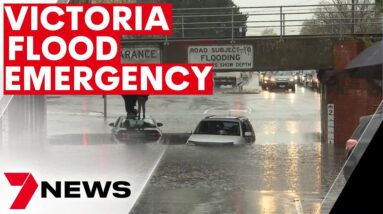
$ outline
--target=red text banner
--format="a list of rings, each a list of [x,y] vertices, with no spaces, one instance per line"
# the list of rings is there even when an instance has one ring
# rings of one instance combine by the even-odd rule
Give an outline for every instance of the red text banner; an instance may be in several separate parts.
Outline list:
[[[171,95],[184,94],[211,94],[213,85],[212,66],[208,64],[120,64],[120,39],[122,35],[172,35],[172,6],[168,4],[87,4],[83,5],[75,4],[68,5],[60,4],[4,4],[4,18],[4,94],[24,95],[35,94],[39,95],[70,94],[163,94]]]

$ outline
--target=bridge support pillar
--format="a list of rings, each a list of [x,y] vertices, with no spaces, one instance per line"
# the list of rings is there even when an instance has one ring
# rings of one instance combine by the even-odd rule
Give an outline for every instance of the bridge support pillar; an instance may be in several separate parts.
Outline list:
[[[37,144],[42,144],[46,142],[47,119],[46,98],[45,96],[14,96],[11,102],[8,107],[8,138],[9,144],[24,144],[28,143]]]
[[[375,89],[372,85],[371,79],[359,78],[352,78],[348,72],[344,70],[348,63],[353,59],[363,50],[364,46],[362,42],[353,40],[354,41],[340,41],[334,43],[334,67],[337,68],[333,71],[322,71],[321,77],[322,87],[321,99],[322,137],[322,141],[329,143],[333,143],[343,145],[351,136],[358,124],[361,116],[372,114],[382,99],[382,94],[380,88]],[[331,112],[333,107],[334,111]]]

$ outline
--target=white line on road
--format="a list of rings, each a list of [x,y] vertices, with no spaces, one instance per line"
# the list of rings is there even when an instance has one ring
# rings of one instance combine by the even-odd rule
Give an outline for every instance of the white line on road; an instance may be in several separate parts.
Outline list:
[[[222,109],[222,107],[211,107],[213,108],[206,109],[203,113],[203,114],[207,114],[209,111],[216,110],[223,110],[229,112],[227,113],[234,112],[241,112],[250,113],[252,112],[252,108],[248,107],[247,107],[244,109]]]
[[[296,207],[297,213],[298,214],[304,214],[301,202],[299,199],[294,199],[295,209]]]
[[[214,107],[207,109],[202,113],[205,114],[206,114],[210,111],[218,108],[219,107]]]

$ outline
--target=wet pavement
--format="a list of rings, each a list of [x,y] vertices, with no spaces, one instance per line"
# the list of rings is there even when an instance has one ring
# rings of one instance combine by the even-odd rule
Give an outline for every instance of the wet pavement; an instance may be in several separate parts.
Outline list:
[[[295,201],[300,201],[304,213],[315,213],[325,195],[338,173],[343,162],[343,153],[331,145],[316,143],[312,145],[306,144],[257,144],[243,147],[191,146],[175,145],[168,148],[140,199],[136,205],[132,213],[298,213]]]
[[[185,140],[178,142],[173,141],[166,151],[150,181],[131,213],[314,213],[318,212],[321,202],[340,170],[344,162],[344,148],[320,143],[320,117],[319,113],[320,95],[316,92],[303,88],[298,88],[295,94],[283,91],[269,92],[263,92],[259,94],[226,94],[231,88],[225,88],[210,98],[191,97],[192,103],[186,116],[179,116],[173,111],[174,118],[165,113],[155,115],[159,118],[163,117],[164,123],[170,122],[178,125],[169,130],[178,130],[182,128],[195,126],[202,117],[212,114],[239,114],[247,116],[253,125],[257,136],[256,144],[240,147],[214,146],[183,146]],[[166,104],[170,110],[178,102],[172,103],[170,99]],[[173,121],[176,119],[189,122]],[[187,108],[188,104],[182,107]]]
[[[216,89],[214,96],[150,96],[147,105],[147,112],[163,124],[163,138],[157,142],[143,143],[139,142],[119,143],[111,139],[109,123],[114,121],[125,112],[121,96],[107,96],[107,118],[104,117],[102,96],[46,96],[46,137],[41,149],[25,147],[20,150],[33,161],[17,159],[9,147],[9,142],[2,141],[0,145],[1,162],[12,162],[11,168],[17,168],[21,165],[25,165],[41,174],[48,173],[48,177],[71,176],[86,178],[100,176],[104,178],[112,177],[127,180],[132,183],[132,196],[125,203],[88,203],[84,212],[100,213],[114,207],[113,212],[151,213],[315,213],[342,166],[344,161],[344,149],[333,145],[321,144],[320,139],[320,94],[305,88],[298,87],[295,93],[283,91],[235,94],[231,88]],[[243,115],[248,117],[254,128],[257,138],[255,144],[237,147],[223,146],[186,146],[185,143],[190,133],[202,118],[211,115]],[[247,85],[246,90],[255,89]]]

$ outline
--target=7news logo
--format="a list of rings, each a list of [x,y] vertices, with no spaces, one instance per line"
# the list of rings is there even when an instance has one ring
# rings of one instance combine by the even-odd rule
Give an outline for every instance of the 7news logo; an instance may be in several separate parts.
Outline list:
[[[89,198],[95,198],[97,192],[100,199],[101,198],[107,198],[112,188],[112,196],[116,198],[128,198],[131,194],[130,187],[130,183],[125,181],[118,181],[114,182],[110,181],[107,181],[103,183],[99,181],[90,182],[86,181],[56,181],[54,185],[52,185],[46,181],[41,181],[40,185],[41,191],[41,198],[48,198],[48,192],[55,198],[80,198],[84,197]],[[26,209],[26,208],[34,195],[39,186],[32,174],[27,172],[20,173],[3,173],[11,186],[21,186],[20,192],[19,192],[10,208],[19,210],[22,209]],[[81,189],[83,188],[85,195],[81,196]]]

